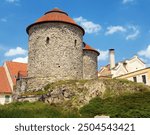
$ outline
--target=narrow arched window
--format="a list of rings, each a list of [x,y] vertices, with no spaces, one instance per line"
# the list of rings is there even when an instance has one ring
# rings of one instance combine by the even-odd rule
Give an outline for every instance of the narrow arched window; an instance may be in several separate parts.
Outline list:
[[[75,48],[77,44],[77,40],[75,40],[75,46],[74,44]]]
[[[48,36],[46,39],[46,44],[49,44],[50,38]]]

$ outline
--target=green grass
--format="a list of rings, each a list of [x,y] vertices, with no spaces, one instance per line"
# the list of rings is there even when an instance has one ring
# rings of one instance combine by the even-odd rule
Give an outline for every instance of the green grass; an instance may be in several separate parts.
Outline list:
[[[61,80],[61,81],[54,82],[54,83],[47,84],[44,88],[37,91],[28,91],[24,93],[20,94],[23,96],[34,95],[41,95],[49,93],[47,92],[50,91],[51,91],[57,88],[62,88],[64,86],[69,86],[73,88],[74,89],[79,89],[77,86],[78,82],[80,85],[84,85],[88,80],[64,80],[66,81]]]
[[[86,105],[80,109],[81,118],[82,117],[93,117],[97,115],[104,115],[109,116],[113,118],[150,118],[150,92],[140,92],[132,94],[116,97],[111,97],[104,99],[102,99],[98,97],[93,99]]]
[[[3,118],[56,118],[71,117],[79,117],[77,111],[72,109],[64,110],[62,107],[54,105],[50,105],[40,102],[31,103],[27,102],[18,102],[10,104],[4,106],[0,106],[0,117]]]
[[[102,100],[99,96],[93,99],[86,105],[79,109],[70,107],[70,105],[69,104],[65,106],[59,105],[50,105],[40,102],[31,103],[27,102],[18,102],[10,104],[4,106],[0,106],[0,117],[3,118],[77,118],[81,117],[85,118],[92,118],[97,115],[106,115],[111,117],[120,118],[150,118],[150,92],[138,92],[133,94],[115,97],[110,97],[103,99]]]

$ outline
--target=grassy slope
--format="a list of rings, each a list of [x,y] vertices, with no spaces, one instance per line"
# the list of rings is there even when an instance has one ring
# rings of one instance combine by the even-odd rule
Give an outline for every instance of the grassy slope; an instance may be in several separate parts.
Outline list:
[[[49,105],[45,103],[39,102],[32,103],[26,102],[21,102],[23,103],[16,102],[18,103],[12,103],[8,105],[2,106],[0,106],[0,118],[64,118],[71,117],[69,118],[79,117],[78,113],[76,109],[67,110],[67,111],[62,108],[64,107],[53,105]]]
[[[80,109],[80,113],[81,113],[83,117],[93,117],[97,115],[107,115],[111,117],[120,118],[142,118],[140,117],[146,118],[150,117],[150,92],[139,92],[141,93],[136,93],[128,95],[117,97],[113,98],[111,97],[104,99],[102,99],[98,97],[93,99],[86,105]]]
[[[70,101],[66,102],[64,106],[58,104],[56,105],[54,104],[50,105],[40,102],[31,103],[27,102],[21,103],[13,103],[8,105],[2,106],[0,106],[0,117],[11,118],[42,118],[59,118],[80,117],[93,117],[97,115],[108,115],[111,117],[131,117],[129,118],[138,117],[150,117],[150,92],[149,87],[147,87],[141,84],[137,84],[124,80],[103,80],[104,84],[108,87],[102,97],[97,97],[93,99],[86,105],[79,109],[76,108],[71,106],[71,102]],[[59,85],[61,86],[60,82]],[[84,83],[83,81],[82,84]]]

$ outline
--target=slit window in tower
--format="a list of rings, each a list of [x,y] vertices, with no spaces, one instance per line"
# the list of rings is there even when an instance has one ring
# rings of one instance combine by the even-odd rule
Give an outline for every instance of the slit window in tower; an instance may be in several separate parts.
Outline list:
[[[75,48],[77,44],[77,40],[75,40]]]
[[[46,44],[49,44],[50,38],[48,36],[46,39]]]

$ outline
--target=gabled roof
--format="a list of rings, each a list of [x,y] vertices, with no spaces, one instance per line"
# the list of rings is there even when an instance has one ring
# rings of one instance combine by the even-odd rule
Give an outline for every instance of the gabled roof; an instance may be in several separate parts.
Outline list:
[[[5,93],[10,94],[12,91],[8,81],[6,73],[4,67],[0,67],[0,93]]]
[[[107,65],[101,68],[99,72],[99,76],[110,76],[111,75],[110,64]]]
[[[27,77],[27,64],[23,63],[15,62],[7,61],[6,64],[11,77],[14,85],[16,85],[16,80],[18,77],[19,73],[21,73],[21,75],[25,77],[26,75]]]
[[[85,32],[83,28],[76,23],[73,19],[69,17],[67,13],[57,8],[55,8],[52,10],[47,12],[34,23],[27,27],[27,34],[31,26],[32,27],[34,25],[43,23],[48,22],[61,22],[68,23],[74,25],[78,27],[83,31],[83,36]]]
[[[132,60],[136,58],[137,59],[144,64],[146,63],[140,59],[137,55],[135,55],[130,59],[128,61]]]
[[[126,69],[126,64],[128,64],[128,62],[136,58],[138,60],[144,64],[146,64],[137,56],[132,57],[131,59],[127,59],[123,61],[121,61],[115,64],[115,67],[111,70],[118,70],[122,65],[124,69],[126,72],[129,72],[127,68]],[[99,74],[100,76],[107,75],[110,73],[111,75],[110,65],[111,64],[107,65],[101,68],[101,71],[100,69]]]
[[[83,42],[84,46],[83,50],[87,50],[96,52],[99,56],[100,54],[97,50],[92,48],[92,47],[85,43],[84,44]]]

